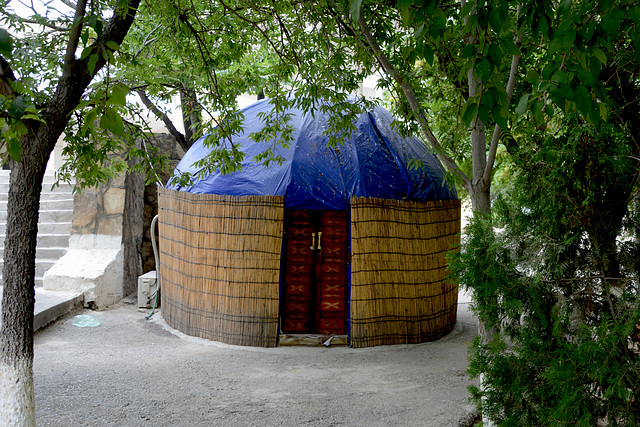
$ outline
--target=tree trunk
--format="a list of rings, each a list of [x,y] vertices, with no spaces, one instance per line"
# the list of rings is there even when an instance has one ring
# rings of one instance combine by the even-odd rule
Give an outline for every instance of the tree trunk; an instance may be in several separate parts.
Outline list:
[[[142,249],[142,244],[144,233],[144,202],[145,184],[144,175],[139,172],[131,171],[127,173],[125,180],[125,202],[123,216],[122,242],[124,246],[124,263],[123,286],[123,294],[125,297],[133,294],[137,291],[137,279],[143,272]],[[128,159],[128,167],[132,168],[139,163],[139,158]],[[136,142],[136,147],[140,149],[141,143],[140,138]]]
[[[4,425],[17,426],[21,425],[30,426],[35,425],[35,407],[33,397],[33,326],[35,295],[34,288],[37,229],[42,181],[49,156],[55,144],[41,144],[35,142],[47,135],[31,133],[23,140],[21,161],[13,163],[12,167],[8,197],[7,221],[3,273],[4,287],[2,299],[2,320],[0,350],[0,389],[2,393],[2,416]],[[41,149],[44,145],[51,149]]]
[[[180,92],[180,99],[183,118],[183,123],[185,131],[185,138],[187,146],[185,152],[191,147],[197,138],[194,129],[198,128],[202,121],[201,114],[201,109],[197,99],[197,95],[194,89],[188,85],[183,83],[183,88]]]

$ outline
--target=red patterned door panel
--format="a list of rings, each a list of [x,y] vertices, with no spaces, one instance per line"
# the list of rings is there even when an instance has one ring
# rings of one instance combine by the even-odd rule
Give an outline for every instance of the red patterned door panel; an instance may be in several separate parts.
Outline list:
[[[347,279],[346,271],[347,255],[347,211],[341,211],[329,210],[324,212],[322,220],[322,234],[320,238],[320,247],[317,255],[320,261],[318,280],[318,332],[322,334],[346,334],[347,304]]]
[[[284,305],[282,313],[282,328],[285,333],[302,333],[309,332],[313,318],[313,313],[311,288],[313,263],[311,245],[312,234],[314,229],[309,210],[288,210],[287,215],[285,272],[284,277]]]
[[[347,314],[347,211],[287,210],[285,214],[286,233],[283,289],[282,330],[286,333],[346,334]]]

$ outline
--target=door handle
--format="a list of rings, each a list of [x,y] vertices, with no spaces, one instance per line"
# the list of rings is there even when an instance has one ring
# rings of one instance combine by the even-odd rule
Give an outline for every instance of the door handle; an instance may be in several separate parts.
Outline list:
[[[310,250],[315,250],[316,240],[316,232],[312,233],[312,243],[310,247]]]
[[[317,247],[318,250],[322,249],[321,245],[322,233],[323,232],[318,232],[318,236]]]

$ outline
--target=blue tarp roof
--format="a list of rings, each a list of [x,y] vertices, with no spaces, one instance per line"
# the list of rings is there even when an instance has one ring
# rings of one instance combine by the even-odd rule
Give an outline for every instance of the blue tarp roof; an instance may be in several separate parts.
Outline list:
[[[416,138],[400,136],[391,126],[394,118],[387,110],[378,106],[373,111],[362,113],[355,123],[356,130],[341,145],[327,147],[329,138],[322,133],[327,129],[328,115],[317,110],[312,114],[293,109],[284,112],[292,114],[289,123],[294,129],[292,142],[287,149],[277,146],[277,152],[286,160],[280,165],[273,163],[267,167],[253,161],[255,156],[265,151],[273,143],[252,141],[249,135],[262,129],[264,125],[259,113],[271,112],[272,106],[268,99],[257,102],[244,109],[244,131],[232,139],[246,155],[241,171],[225,175],[216,173],[194,181],[193,185],[186,187],[167,186],[174,189],[196,193],[242,196],[251,195],[276,195],[285,197],[285,207],[291,209],[348,209],[351,196],[418,201],[445,200],[457,199],[456,189],[445,184],[445,171],[437,158],[427,150],[426,146]],[[193,167],[194,162],[203,158],[211,151],[205,146],[201,137],[188,151],[178,165],[174,174],[189,172],[195,176],[199,170]],[[408,163],[410,159],[422,160],[423,168],[409,169]]]

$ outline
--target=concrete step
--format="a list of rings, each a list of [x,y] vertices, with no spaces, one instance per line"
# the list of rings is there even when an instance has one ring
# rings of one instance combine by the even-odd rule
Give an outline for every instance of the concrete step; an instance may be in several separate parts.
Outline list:
[[[59,259],[36,259],[35,278],[35,287],[43,287],[43,279],[44,275]],[[0,271],[2,271],[3,265],[3,260],[0,264]],[[2,275],[0,272],[0,285],[2,282]]]
[[[37,234],[37,247],[44,248],[63,248],[68,247],[70,235],[68,234]],[[0,249],[4,249],[4,243],[5,237],[4,235],[0,235]]]
[[[73,221],[73,209],[72,205],[69,209],[49,210],[41,210],[39,214],[39,222],[69,222],[69,223]]]
[[[52,186],[58,181],[57,176],[53,173],[48,172],[44,175],[42,183],[43,187],[43,190],[50,191]],[[10,171],[6,170],[0,170],[0,190],[3,190],[5,184],[7,189],[10,182]],[[69,183],[60,181],[56,188],[71,187],[75,184],[75,180],[74,179]]]
[[[58,184],[60,185],[53,186],[53,182],[42,182],[42,193],[57,193],[72,192],[75,185],[75,183],[67,184],[66,182]],[[5,193],[9,193],[9,180],[4,181],[0,178],[0,192]]]
[[[71,191],[49,192],[44,192],[44,190],[41,194],[41,203],[45,201],[50,201],[61,200],[65,201],[65,202],[69,200],[73,201],[74,195]],[[8,193],[4,192],[0,194],[0,204],[3,206],[0,208],[6,209],[8,197]]]
[[[72,222],[39,222],[38,227],[38,234],[69,234],[72,227]]]
[[[56,247],[54,248],[64,247],[68,247],[70,235],[68,234],[38,234],[37,241],[37,246],[45,248],[49,248]]]
[[[43,197],[40,201],[40,211],[47,210],[56,210],[62,208],[68,209],[73,207],[73,196],[67,194],[61,193],[58,195],[54,194],[53,198]],[[8,204],[7,200],[0,200],[0,210],[6,211]]]
[[[72,227],[72,222],[61,222],[57,223],[53,222],[42,223],[42,222],[38,224],[38,234],[69,234]],[[6,234],[6,223],[0,223],[0,235],[3,239]]]
[[[42,192],[55,192],[53,193],[62,192],[72,192],[75,182],[68,183],[62,182],[54,187],[53,186],[55,182],[53,179],[48,179],[45,175],[45,179],[42,182]],[[0,192],[5,193],[9,192],[9,177],[5,178],[2,176],[0,176]]]
[[[43,223],[52,222],[73,222],[73,211],[72,207],[64,209],[63,208],[51,210],[40,210],[39,215],[39,222],[45,222]],[[7,213],[6,209],[4,210],[0,210],[0,222],[6,223],[7,219]]]
[[[57,261],[57,259],[36,259],[36,272],[35,277],[38,278],[43,278],[46,271],[50,269]]]
[[[57,180],[54,174],[47,173],[43,180],[43,189],[41,194],[36,256],[35,286],[42,287],[42,280],[44,273],[56,263],[68,250],[69,241],[73,218],[73,184],[62,183],[52,190],[52,186]],[[7,195],[9,188],[9,171],[0,170],[0,286],[2,282],[1,271],[3,264],[4,249],[4,242],[6,230],[7,208]]]
[[[39,259],[44,260],[48,259],[57,260],[63,256],[68,251],[68,247],[36,247],[36,258]],[[4,254],[4,249],[0,247],[0,266],[4,265],[3,264]]]

